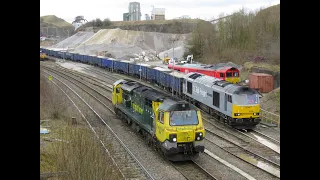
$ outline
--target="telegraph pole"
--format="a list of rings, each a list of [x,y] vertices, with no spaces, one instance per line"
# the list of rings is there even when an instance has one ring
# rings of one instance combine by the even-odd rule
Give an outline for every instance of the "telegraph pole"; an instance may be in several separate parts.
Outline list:
[[[140,74],[140,82],[141,80],[141,75],[142,77],[141,73],[142,75],[141,62],[143,59],[140,61],[140,66],[139,70]],[[141,43],[145,40],[143,39],[139,41]]]
[[[172,43],[173,52],[172,61],[173,59],[172,64],[173,62],[172,66],[173,72],[173,76],[174,76],[175,71],[174,68],[175,61],[174,56],[174,45],[175,41],[178,41],[179,39],[179,37],[174,37],[176,38],[171,38],[169,39]],[[173,78],[172,85],[172,96],[174,96],[174,78]]]

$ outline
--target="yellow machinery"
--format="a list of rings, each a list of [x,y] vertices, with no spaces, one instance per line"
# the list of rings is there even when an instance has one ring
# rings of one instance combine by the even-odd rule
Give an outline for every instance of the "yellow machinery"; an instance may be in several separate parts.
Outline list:
[[[163,64],[168,64],[170,59],[168,56],[168,53],[165,53],[163,60]]]

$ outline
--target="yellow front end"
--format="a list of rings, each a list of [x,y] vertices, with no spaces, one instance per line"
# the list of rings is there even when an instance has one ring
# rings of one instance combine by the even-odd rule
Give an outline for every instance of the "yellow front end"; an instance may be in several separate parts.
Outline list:
[[[235,84],[236,83],[240,82],[240,77],[228,77],[230,78],[225,78],[225,81],[230,82]]]
[[[40,53],[40,59],[45,59],[46,58],[46,54],[44,53]]]
[[[197,111],[198,121],[199,121],[198,125],[194,125],[174,126],[170,126],[169,121],[170,112],[165,112],[164,115],[163,133],[159,132],[157,135],[158,140],[161,142],[163,142],[170,139],[170,134],[175,134],[177,135],[177,139],[176,141],[177,143],[181,143],[194,142],[196,138],[196,136],[195,138],[196,133],[202,133],[203,139],[205,136],[205,131],[202,120],[201,113],[200,111]]]
[[[120,104],[122,103],[122,93],[121,84],[119,84],[114,86],[113,85],[112,97],[112,101],[113,105]]]
[[[260,110],[260,104],[248,105],[237,105],[233,104],[232,107],[232,118],[238,118],[236,119],[242,118],[240,119],[253,118],[259,118]]]

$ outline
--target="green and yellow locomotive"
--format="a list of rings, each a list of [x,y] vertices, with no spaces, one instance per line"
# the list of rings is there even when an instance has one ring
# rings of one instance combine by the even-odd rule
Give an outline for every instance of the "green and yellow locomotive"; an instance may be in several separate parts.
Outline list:
[[[113,84],[112,100],[117,116],[132,126],[145,137],[148,142],[153,145],[165,155],[169,160],[178,161],[188,160],[196,156],[200,152],[204,152],[204,142],[205,132],[200,111],[193,105],[185,101],[174,98],[134,81],[121,79],[117,81]]]

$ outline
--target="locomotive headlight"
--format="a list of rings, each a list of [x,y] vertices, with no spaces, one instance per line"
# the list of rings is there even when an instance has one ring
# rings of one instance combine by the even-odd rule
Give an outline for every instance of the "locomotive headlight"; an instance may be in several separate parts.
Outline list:
[[[258,113],[253,113],[253,115],[257,116],[258,115],[260,114]]]
[[[169,137],[169,141],[172,142],[177,142],[177,134],[170,134]]]
[[[201,140],[203,139],[203,133],[201,132],[197,132],[196,135],[196,140],[200,141]]]
[[[234,116],[240,116],[240,113],[235,113]]]

